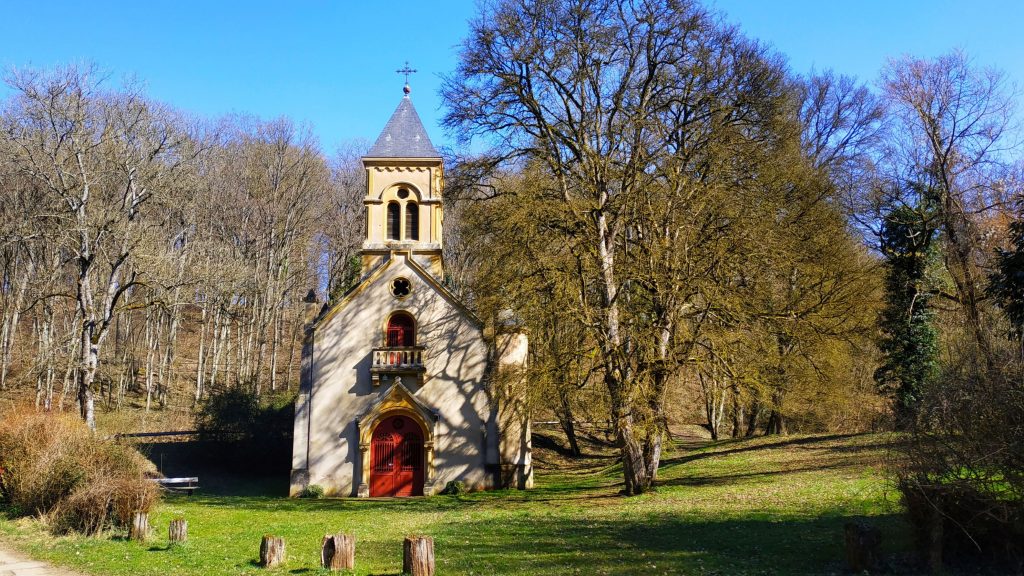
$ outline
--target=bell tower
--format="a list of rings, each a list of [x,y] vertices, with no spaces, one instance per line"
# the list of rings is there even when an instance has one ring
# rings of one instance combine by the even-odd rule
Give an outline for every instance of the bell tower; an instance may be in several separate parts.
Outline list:
[[[430,141],[410,98],[410,89],[407,83],[403,88],[404,96],[373,146],[362,160],[366,175],[366,237],[361,250],[363,275],[383,259],[397,252],[410,252],[414,259],[438,278],[443,278],[442,247],[442,210],[443,160]]]

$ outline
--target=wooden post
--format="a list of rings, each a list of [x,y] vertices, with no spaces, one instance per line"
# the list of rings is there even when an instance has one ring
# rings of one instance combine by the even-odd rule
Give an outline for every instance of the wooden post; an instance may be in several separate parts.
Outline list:
[[[129,540],[144,541],[146,538],[149,530],[148,517],[148,513],[139,511],[140,512],[135,512],[129,531]]]
[[[337,534],[335,535],[325,535],[322,542],[321,564],[323,568],[333,571],[345,569],[354,569],[355,539],[353,535],[347,534]]]
[[[405,538],[404,543],[403,566],[403,572],[411,576],[434,576],[435,570],[433,543],[432,537],[426,536],[410,536]]]
[[[261,542],[260,551],[260,565],[267,568],[275,567],[281,565],[285,562],[286,556],[285,542],[283,538],[278,537],[271,535],[264,535]]]
[[[849,522],[844,525],[844,536],[848,566],[852,572],[859,574],[866,571],[872,572],[881,566],[881,558],[880,547],[882,538],[881,533],[877,528],[862,522]]]
[[[188,525],[186,520],[183,518],[178,518],[171,520],[169,527],[168,538],[170,543],[183,542],[187,540],[187,529]]]

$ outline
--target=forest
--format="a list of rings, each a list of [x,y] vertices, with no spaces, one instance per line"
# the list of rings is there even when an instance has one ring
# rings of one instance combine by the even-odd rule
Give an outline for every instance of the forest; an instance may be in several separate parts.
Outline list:
[[[445,282],[494,330],[522,330],[530,336],[529,400],[536,420],[556,420],[576,455],[580,430],[607,432],[620,452],[626,494],[643,494],[656,484],[661,455],[674,426],[700,423],[713,438],[828,431],[898,430],[907,434],[906,458],[895,473],[911,514],[962,487],[1004,522],[1019,518],[1024,454],[1024,204],[1017,93],[1003,75],[958,50],[937,58],[898,57],[867,82],[827,71],[803,76],[789,69],[785,57],[699,5],[669,0],[647,2],[532,0],[489,4],[472,23],[442,90],[446,127],[457,143],[446,152]],[[362,140],[328,155],[307,129],[286,119],[198,118],[149,98],[136,84],[114,82],[92,65],[9,72],[4,79],[12,91],[0,110],[0,401],[27,403],[42,411],[76,411],[94,428],[98,416],[125,411],[172,413],[185,422],[213,395],[241,389],[268,403],[296,390],[304,298],[311,289],[322,301],[333,302],[358,280],[358,253],[364,236]]]

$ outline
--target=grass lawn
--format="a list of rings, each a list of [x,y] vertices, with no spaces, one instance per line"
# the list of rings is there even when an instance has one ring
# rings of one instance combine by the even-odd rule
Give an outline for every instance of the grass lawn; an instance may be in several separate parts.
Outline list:
[[[823,574],[843,572],[842,528],[849,519],[868,517],[882,529],[888,552],[909,548],[908,535],[882,471],[889,435],[774,437],[700,445],[693,442],[673,448],[663,463],[656,492],[633,498],[620,497],[619,467],[604,454],[569,462],[552,449],[537,449],[537,488],[529,492],[501,491],[427,498],[364,500],[350,499],[299,500],[277,497],[204,495],[167,497],[150,517],[156,533],[144,544],[127,541],[114,533],[101,538],[50,537],[38,521],[0,519],[0,541],[32,556],[87,573],[101,575],[318,574],[320,538],[326,533],[345,531],[356,534],[356,574],[399,574],[403,536],[415,533],[433,535],[439,575],[553,574],[718,574],[722,575]],[[270,571],[256,567],[260,537],[268,532],[286,538],[288,566]],[[168,548],[167,524],[178,515],[189,520],[189,543]]]

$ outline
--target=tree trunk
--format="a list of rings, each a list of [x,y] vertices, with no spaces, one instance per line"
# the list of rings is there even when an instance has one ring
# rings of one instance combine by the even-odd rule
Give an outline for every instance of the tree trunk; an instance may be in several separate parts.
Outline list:
[[[271,341],[270,364],[270,389],[272,393],[276,392],[277,386],[278,356],[279,340],[280,342],[283,333],[282,326],[282,315],[276,308],[272,316],[273,336]]]
[[[78,371],[78,396],[80,415],[91,430],[96,430],[94,394],[92,387],[98,365],[98,345],[91,343],[89,328],[83,328],[81,343],[81,350],[82,364]]]
[[[944,522],[943,515],[937,506],[932,506],[929,520],[928,533],[928,539],[927,562],[930,574],[940,574],[943,570],[943,554]]]
[[[404,538],[403,565],[403,573],[412,576],[433,576],[435,572],[435,565],[433,543],[432,537],[424,536],[412,536]]]
[[[660,332],[658,340],[658,359],[653,371],[654,381],[653,390],[648,401],[648,406],[653,420],[653,424],[644,447],[644,456],[645,472],[648,486],[652,485],[657,479],[657,474],[660,464],[665,436],[669,434],[668,419],[664,409],[665,395],[669,379],[668,360],[669,345],[671,337],[671,325],[666,322]]]
[[[626,495],[640,495],[649,487],[650,482],[642,448],[635,435],[632,416],[626,412],[621,400],[616,398],[621,394],[616,393],[613,397],[612,408],[617,444],[621,450]],[[617,385],[608,386],[617,392]]]
[[[144,541],[148,534],[149,528],[148,513],[142,511],[134,513],[132,523],[129,530],[129,540]]]
[[[741,435],[742,424],[744,416],[743,409],[739,387],[735,384],[732,385],[732,428],[731,435],[734,439]]]
[[[757,423],[760,417],[761,409],[761,404],[756,398],[752,401],[750,411],[747,418],[747,427],[745,437],[753,437],[756,432]]]
[[[556,412],[561,428],[566,435],[570,450],[570,454],[574,457],[580,456],[581,452],[575,430],[574,417],[571,405],[567,394],[565,390],[560,388],[558,393],[559,395],[559,408]]]
[[[74,326],[80,321],[80,312],[76,309],[75,313],[70,323],[65,323],[65,329],[64,333],[69,345],[70,350],[65,360],[61,394],[58,403],[58,409],[63,410],[69,393],[71,393],[73,388],[79,384],[78,376],[82,357],[80,347],[81,343],[80,334],[74,335]],[[75,393],[77,398],[78,391],[76,388]]]
[[[766,436],[771,434],[783,435],[787,434],[785,419],[783,415],[782,410],[784,396],[782,391],[776,390],[772,395],[772,408],[765,431]]]
[[[345,569],[353,569],[355,566],[354,562],[355,548],[355,536],[348,534],[338,534],[334,535],[325,535],[322,542],[321,560],[321,564],[323,568],[333,571]]]
[[[176,518],[171,521],[169,525],[168,539],[171,543],[180,542],[185,542],[187,539],[187,534],[188,522],[183,518]]]
[[[13,302],[9,301],[3,316],[3,323],[2,336],[0,336],[0,390],[6,389],[6,384],[18,327],[21,312],[30,279],[33,275],[35,266],[30,258],[26,270],[19,272],[21,283],[15,291]]]
[[[288,359],[286,371],[286,380],[285,384],[286,390],[291,391],[292,383],[292,377],[294,370],[294,362],[297,338],[300,333],[304,329],[303,325],[293,322],[291,325],[291,336],[288,353]]]
[[[201,311],[200,326],[200,332],[196,364],[196,380],[194,398],[194,404],[198,404],[202,398],[203,392],[204,364],[205,356],[205,343],[208,326],[207,325],[208,303],[204,301]]]
[[[643,449],[645,470],[649,486],[653,484],[657,479],[657,474],[663,447],[664,437],[664,433],[659,423],[655,429],[650,432],[647,439],[644,444],[644,451]]]
[[[720,386],[718,379],[719,378],[717,370],[712,369],[711,374],[705,375],[703,371],[698,371],[698,379],[701,387],[704,403],[707,426],[713,440],[719,440],[719,431],[724,410],[725,394],[725,389]]]
[[[786,435],[787,433],[784,416],[777,409],[773,409],[770,413],[765,430],[765,435]]]
[[[286,557],[285,539],[269,535],[264,535],[261,542],[260,551],[260,566],[267,568],[272,568],[284,564]]]

